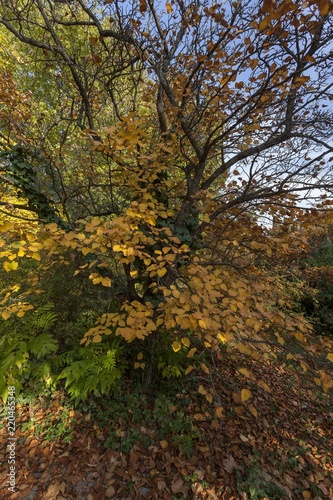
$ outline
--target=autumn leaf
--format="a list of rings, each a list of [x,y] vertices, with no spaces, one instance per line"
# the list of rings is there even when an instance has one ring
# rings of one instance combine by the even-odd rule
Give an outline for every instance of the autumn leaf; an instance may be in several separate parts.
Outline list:
[[[214,412],[217,418],[222,418],[224,410],[223,407],[219,406],[215,408]]]
[[[203,372],[204,373],[208,375],[210,374],[210,373],[209,369],[205,363],[201,363],[200,367]]]
[[[186,374],[184,375],[187,375],[195,368],[191,365],[189,365],[186,369],[184,373]]]
[[[167,272],[167,270],[164,266],[163,268],[157,270],[157,274],[159,277],[163,277]]]
[[[253,375],[248,369],[244,368],[239,368],[238,371],[247,378],[252,379],[255,377]]]
[[[206,400],[211,404],[213,401],[213,395],[210,393],[209,393],[205,395]]]
[[[242,389],[241,392],[241,398],[242,402],[246,402],[249,398],[250,399],[252,394],[251,393],[248,389]]]
[[[174,341],[172,344],[172,348],[174,352],[178,352],[181,348],[181,343],[178,341]]]
[[[237,464],[232,455],[231,454],[228,458],[223,460],[222,463],[224,468],[227,472],[231,474],[237,466]]]
[[[268,385],[267,383],[262,380],[258,380],[257,383],[257,385],[266,391],[266,392],[271,393],[271,389]]]
[[[190,350],[187,355],[187,358],[192,358],[194,355],[197,349],[198,348],[194,348],[190,349]]]
[[[182,344],[187,347],[191,346],[190,345],[190,340],[186,337],[182,337],[181,340]]]
[[[102,285],[106,287],[111,287],[111,279],[108,277],[102,277],[101,280]]]
[[[253,415],[256,417],[258,417],[258,412],[256,408],[255,409],[254,405],[250,404],[248,405],[248,409],[251,413]]]
[[[207,393],[206,389],[201,385],[199,385],[198,390],[199,394],[206,395]]]
[[[11,314],[7,311],[2,311],[1,315],[4,320],[6,320],[10,318]]]

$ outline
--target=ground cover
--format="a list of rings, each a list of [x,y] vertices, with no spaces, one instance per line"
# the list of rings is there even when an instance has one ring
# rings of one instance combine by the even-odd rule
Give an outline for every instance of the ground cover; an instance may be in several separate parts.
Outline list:
[[[16,499],[80,499],[84,500],[148,498],[153,499],[317,499],[333,497],[333,470],[332,395],[316,392],[304,373],[299,375],[269,362],[242,360],[238,356],[221,361],[214,374],[194,377],[184,384],[173,383],[150,401],[143,397],[135,387],[129,385],[114,395],[102,400],[92,400],[74,410],[59,390],[52,396],[17,404],[16,493],[8,493],[6,483],[6,454],[7,428],[3,424],[0,437],[2,447],[1,497]],[[240,396],[246,380],[252,396],[244,402]],[[251,376],[257,379],[251,386]]]

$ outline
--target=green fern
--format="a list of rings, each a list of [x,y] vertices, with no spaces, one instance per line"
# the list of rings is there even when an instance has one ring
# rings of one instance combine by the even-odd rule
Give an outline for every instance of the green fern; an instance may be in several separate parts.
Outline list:
[[[36,310],[33,314],[33,324],[37,329],[45,332],[49,331],[56,322],[58,318],[58,314],[54,310],[54,304],[49,303],[42,306]]]

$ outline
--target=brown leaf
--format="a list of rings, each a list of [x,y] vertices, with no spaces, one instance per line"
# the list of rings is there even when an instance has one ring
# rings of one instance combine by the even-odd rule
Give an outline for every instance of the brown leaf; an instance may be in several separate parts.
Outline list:
[[[46,493],[44,494],[43,499],[48,500],[55,500],[59,493],[64,493],[66,488],[66,484],[64,482],[60,483],[58,482],[54,484],[51,484]]]
[[[105,492],[105,498],[114,498],[115,492],[115,488],[113,486],[109,486]]]
[[[162,490],[166,489],[166,485],[165,481],[161,480],[160,479],[157,483],[157,485],[158,491],[162,491]]]
[[[179,478],[174,478],[174,479],[171,484],[171,489],[173,493],[183,493],[185,492],[184,488],[185,484],[183,480]]]

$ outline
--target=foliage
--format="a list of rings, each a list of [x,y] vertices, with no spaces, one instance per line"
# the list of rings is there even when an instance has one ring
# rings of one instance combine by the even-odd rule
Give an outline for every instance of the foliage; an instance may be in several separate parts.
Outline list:
[[[277,500],[284,497],[286,493],[283,489],[272,482],[266,477],[261,468],[257,457],[254,457],[254,459],[250,469],[248,470],[246,475],[243,480],[239,477],[240,483],[238,487],[240,493],[244,491],[248,491],[250,495],[251,500],[259,500],[265,497],[273,500],[275,499]]]
[[[22,429],[23,433],[27,429],[31,430],[36,435],[40,438],[47,441],[61,440],[65,443],[70,443],[73,437],[73,429],[75,425],[75,419],[70,418],[70,410],[64,409],[58,413],[56,418],[50,413],[47,418],[41,422],[37,422],[36,418],[32,417],[26,424],[23,424]]]
[[[312,250],[302,264],[302,273],[308,285],[307,290],[309,292],[303,294],[300,305],[305,314],[310,318],[313,323],[315,330],[318,334],[332,337],[333,333],[333,246],[329,238],[330,229],[327,228],[326,234],[312,243]]]
[[[326,393],[333,385],[330,373],[333,346],[329,339],[313,346],[312,324],[291,307],[288,264],[304,257],[315,225],[317,231],[332,221],[328,191],[332,186],[331,159],[332,101],[331,69],[332,5],[326,0],[295,2],[291,0],[213,4],[208,1],[160,3],[148,2],[41,2],[5,0],[0,7],[1,36],[8,34],[12,43],[7,62],[0,60],[1,132],[0,171],[1,194],[0,257],[11,281],[1,299],[1,317],[8,323],[14,315],[22,318],[33,305],[39,276],[47,276],[53,266],[68,265],[73,278],[105,298],[94,323],[81,332],[81,349],[76,339],[45,337],[45,356],[54,356],[58,344],[63,365],[58,375],[78,402],[92,392],[105,393],[123,372],[115,362],[121,345],[133,343],[126,369],[143,370],[143,392],[152,392],[159,377],[180,377],[192,370],[191,357],[209,348],[213,356],[244,354],[255,359],[288,361],[308,372],[308,357],[324,356],[327,361],[313,377]],[[23,367],[40,351],[27,349],[17,328],[13,341]],[[27,259],[35,262],[34,274],[19,275],[21,290],[14,277]],[[297,353],[287,351],[286,345],[291,340],[303,345]],[[199,367],[208,378],[211,370],[203,360]],[[240,394],[244,405],[250,397],[246,386]],[[10,114],[16,102],[20,103],[14,115]]]
[[[64,270],[61,266],[53,270],[53,274],[48,270],[46,282],[40,275],[40,286],[46,286],[43,294],[35,297],[35,310],[26,314],[22,319],[12,316],[7,321],[1,320],[0,332],[1,342],[1,391],[3,399],[6,399],[6,386],[14,384],[18,394],[22,389],[25,395],[35,393],[46,394],[48,387],[55,388],[64,382],[70,396],[76,402],[86,399],[92,391],[97,395],[107,392],[120,376],[122,370],[120,358],[122,349],[119,340],[107,341],[102,345],[92,345],[85,347],[78,347],[78,343],[87,326],[92,324],[98,313],[89,310],[89,292],[82,297],[79,283],[66,279],[67,265]],[[40,305],[46,297],[54,302]],[[57,303],[57,313],[53,304]]]
[[[97,402],[98,406],[91,409],[93,417],[102,428],[106,428],[106,435],[104,439],[105,447],[127,453],[132,449],[134,445],[148,447],[154,444],[157,437],[162,446],[168,447],[168,438],[173,447],[189,459],[194,451],[196,442],[200,436],[199,430],[193,423],[191,418],[174,405],[171,398],[163,394],[156,398],[153,406],[136,390],[132,392],[119,395],[113,393],[109,400]],[[119,431],[119,423],[124,427],[126,431]],[[153,426],[154,432],[147,431],[149,426]]]

